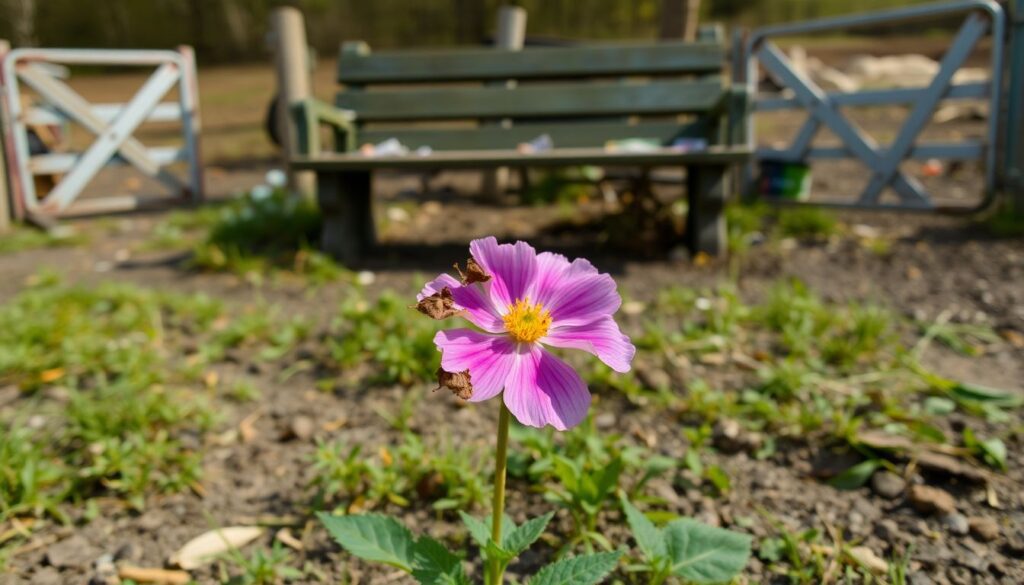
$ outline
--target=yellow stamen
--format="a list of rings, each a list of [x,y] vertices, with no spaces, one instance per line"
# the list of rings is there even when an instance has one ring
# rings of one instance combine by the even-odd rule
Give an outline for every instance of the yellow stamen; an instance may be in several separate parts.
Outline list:
[[[521,342],[533,342],[545,336],[552,322],[551,314],[539,303],[531,304],[529,298],[517,299],[515,303],[508,307],[508,312],[503,318],[506,329],[513,338]]]

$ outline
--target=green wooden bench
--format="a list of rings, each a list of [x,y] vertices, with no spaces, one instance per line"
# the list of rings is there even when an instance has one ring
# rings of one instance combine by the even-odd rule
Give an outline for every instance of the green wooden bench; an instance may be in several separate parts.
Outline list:
[[[364,43],[345,43],[339,60],[339,82],[344,85],[333,106],[310,99],[295,108],[300,155],[290,160],[294,169],[316,171],[319,203],[324,214],[323,249],[345,262],[354,262],[373,245],[375,238],[371,210],[371,175],[376,169],[471,169],[495,167],[544,167],[581,165],[655,167],[685,167],[688,198],[687,242],[691,250],[717,254],[725,247],[724,201],[729,194],[731,169],[751,156],[745,143],[749,109],[744,88],[724,84],[725,48],[718,42],[698,42],[538,48],[513,51],[486,49],[371,52]],[[358,145],[383,141],[393,137],[412,150],[429,145],[431,155],[364,156]],[[607,141],[635,138],[655,139],[666,147],[640,152],[606,150]],[[555,148],[530,154],[519,152],[516,146],[544,134],[551,136]],[[667,146],[680,137],[706,139],[709,148],[685,153]],[[324,152],[319,131],[324,123],[333,130],[334,151]]]

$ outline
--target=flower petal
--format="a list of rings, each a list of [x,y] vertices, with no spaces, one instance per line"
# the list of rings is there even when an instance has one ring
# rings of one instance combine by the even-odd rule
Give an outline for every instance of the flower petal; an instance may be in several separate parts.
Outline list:
[[[484,286],[501,312],[518,299],[525,298],[529,292],[537,271],[537,258],[535,250],[527,242],[518,241],[514,244],[498,244],[494,236],[475,240],[470,243],[470,251],[472,256],[492,278]]]
[[[489,399],[501,392],[517,360],[515,344],[505,336],[491,335],[468,329],[442,330],[435,335],[434,343],[442,353],[441,364],[443,370],[454,373],[469,370],[473,391],[469,401],[477,402]]]
[[[504,324],[500,315],[490,299],[479,285],[464,286],[456,278],[444,272],[432,281],[427,283],[417,297],[417,301],[436,293],[447,286],[451,292],[457,308],[467,311],[464,316],[475,325],[491,333],[499,333],[504,331]]]
[[[552,294],[565,284],[566,280],[580,276],[599,273],[590,262],[581,258],[576,258],[571,264],[564,255],[547,252],[537,254],[537,273],[530,297],[546,307],[551,303]]]
[[[583,325],[594,321],[602,317],[610,316],[616,312],[621,304],[621,298],[617,292],[616,284],[609,274],[572,274],[561,279],[561,284],[547,294],[547,302],[542,304],[552,313],[552,327]]]
[[[631,368],[630,364],[636,352],[636,348],[631,342],[630,338],[622,333],[617,323],[609,316],[584,325],[554,327],[545,338],[540,339],[540,343],[556,347],[579,349],[591,353],[617,372],[628,372]]]
[[[462,286],[460,282],[448,273],[442,273],[432,281],[425,284],[423,288],[417,296],[417,301],[421,301],[425,298],[439,292],[446,287],[452,289]]]
[[[539,428],[549,424],[559,430],[565,430],[578,424],[585,418],[591,401],[591,397],[586,385],[573,368],[536,344],[520,344],[518,362],[509,376],[505,386],[504,401],[511,412],[522,424]]]

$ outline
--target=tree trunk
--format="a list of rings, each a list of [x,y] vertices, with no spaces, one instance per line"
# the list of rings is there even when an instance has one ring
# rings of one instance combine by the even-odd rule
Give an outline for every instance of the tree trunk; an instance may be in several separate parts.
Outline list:
[[[699,22],[700,0],[661,0],[661,22],[659,37],[664,40],[684,40],[688,42],[696,41]]]

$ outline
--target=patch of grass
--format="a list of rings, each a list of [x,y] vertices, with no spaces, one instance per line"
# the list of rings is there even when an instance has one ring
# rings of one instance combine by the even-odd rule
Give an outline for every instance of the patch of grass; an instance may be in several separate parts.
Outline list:
[[[796,206],[783,208],[778,211],[775,228],[782,237],[806,238],[824,238],[837,233],[837,221],[833,213],[821,208],[815,207]]]
[[[79,502],[100,494],[124,497],[136,508],[142,507],[145,495],[154,491],[178,491],[192,485],[199,476],[198,436],[213,425],[214,417],[204,395],[191,388],[191,377],[179,364],[173,343],[209,327],[221,312],[218,304],[206,297],[169,295],[125,285],[108,284],[93,288],[63,286],[49,278],[0,307],[0,384],[16,385],[23,395],[0,412],[0,420],[9,430],[0,441],[0,521],[14,515],[47,515],[64,520],[60,507],[64,502]]]
[[[371,381],[375,383],[408,385],[436,379],[437,349],[433,342],[434,334],[448,324],[429,319],[411,308],[409,300],[385,291],[376,301],[369,301],[355,295],[343,303],[339,314],[332,324],[332,335],[327,341],[327,346],[333,359],[342,367],[348,368],[367,363],[372,366]]]
[[[43,231],[30,227],[14,226],[10,232],[0,235],[0,254],[8,254],[32,249],[62,247],[79,245],[86,242],[85,236],[72,232],[66,233],[59,231],[54,233]]]

